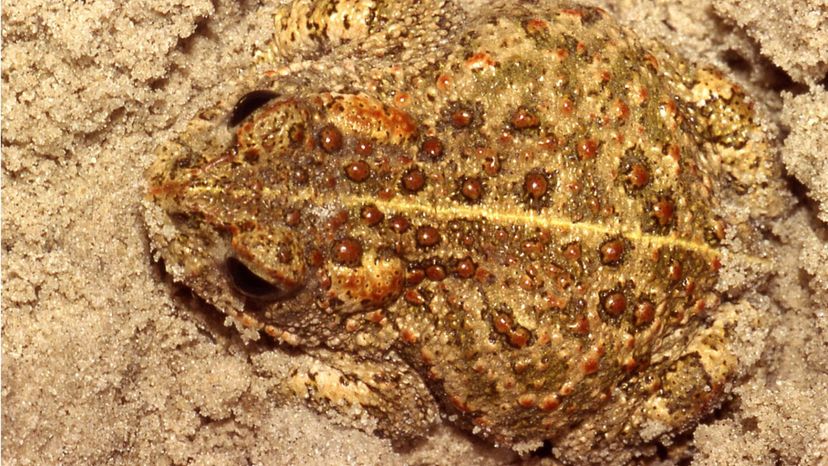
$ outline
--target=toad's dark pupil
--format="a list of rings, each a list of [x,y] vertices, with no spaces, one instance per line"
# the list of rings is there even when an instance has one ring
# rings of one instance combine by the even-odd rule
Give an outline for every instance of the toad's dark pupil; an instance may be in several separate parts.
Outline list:
[[[257,90],[248,93],[241,97],[232,110],[228,123],[230,127],[236,126],[251,114],[271,100],[279,95],[269,90]]]
[[[226,261],[226,268],[234,288],[242,294],[251,298],[263,300],[273,300],[281,298],[284,295],[283,290],[267,281],[256,274],[240,261],[234,257],[229,257]]]

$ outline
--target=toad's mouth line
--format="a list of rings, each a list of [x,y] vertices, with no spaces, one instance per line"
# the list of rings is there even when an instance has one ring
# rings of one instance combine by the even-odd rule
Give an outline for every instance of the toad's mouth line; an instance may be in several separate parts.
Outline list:
[[[373,205],[385,214],[419,214],[439,220],[464,219],[484,219],[494,224],[509,225],[529,225],[544,229],[557,229],[572,230],[592,234],[623,237],[636,244],[645,244],[657,247],[678,247],[714,259],[721,255],[720,251],[704,243],[693,241],[672,236],[662,236],[646,233],[639,230],[618,228],[587,222],[575,222],[569,219],[558,217],[545,212],[539,213],[514,209],[502,208],[495,209],[485,205],[443,205],[421,202],[416,199],[403,199],[395,198],[384,200],[374,196],[343,194],[324,204],[344,206],[350,208]],[[287,194],[287,204],[297,205],[313,200],[318,204],[320,195],[309,189]],[[272,198],[284,196],[285,192],[264,187],[259,191],[262,196]],[[202,194],[206,191],[218,191],[215,187],[200,186],[187,189],[191,192],[197,191]],[[235,196],[244,197],[252,195],[244,190],[240,190],[244,192],[235,191]]]

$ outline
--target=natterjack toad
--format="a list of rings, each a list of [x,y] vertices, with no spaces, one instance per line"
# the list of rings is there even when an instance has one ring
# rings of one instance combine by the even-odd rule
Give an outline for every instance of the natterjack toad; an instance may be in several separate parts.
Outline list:
[[[202,113],[183,134],[163,146],[149,171],[148,218],[153,246],[173,277],[232,318],[243,332],[264,332],[282,344],[303,349],[323,359],[330,369],[318,374],[298,373],[286,383],[319,406],[371,412],[383,433],[395,438],[425,435],[438,409],[453,423],[494,443],[531,449],[546,440],[579,451],[642,443],[641,429],[675,432],[691,426],[719,402],[737,360],[726,350],[726,323],[715,288],[726,224],[718,209],[724,164],[767,149],[742,93],[712,72],[698,69],[658,47],[649,50],[600,9],[553,2],[500,2],[469,12],[448,1],[331,1],[296,1],[278,14],[272,46],[262,54],[273,68],[250,84],[247,94]]]

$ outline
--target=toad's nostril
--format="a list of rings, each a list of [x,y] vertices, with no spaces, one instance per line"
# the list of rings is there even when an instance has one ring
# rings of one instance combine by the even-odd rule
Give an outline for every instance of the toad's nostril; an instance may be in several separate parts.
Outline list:
[[[270,90],[256,90],[246,94],[239,99],[232,111],[228,123],[230,127],[236,126],[251,114],[271,100],[279,96]]]
[[[230,257],[226,259],[226,268],[231,281],[235,289],[245,296],[256,299],[267,300],[273,300],[278,299],[284,295],[283,290],[279,287],[269,282],[253,272],[248,267],[235,257]]]

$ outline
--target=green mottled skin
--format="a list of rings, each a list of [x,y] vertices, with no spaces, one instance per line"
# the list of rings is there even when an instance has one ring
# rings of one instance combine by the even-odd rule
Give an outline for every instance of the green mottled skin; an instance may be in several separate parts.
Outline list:
[[[718,403],[733,366],[714,289],[724,225],[717,215],[720,151],[761,150],[744,96],[712,73],[702,72],[661,50],[646,51],[634,37],[597,9],[555,4],[496,4],[473,15],[448,2],[369,6],[328,1],[311,8],[303,1],[280,13],[272,49],[263,54],[273,69],[248,87],[280,94],[228,131],[228,104],[207,111],[179,138],[163,146],[148,173],[151,239],[172,274],[245,328],[264,331],[279,341],[322,355],[341,377],[371,387],[358,402],[378,419],[380,430],[393,437],[424,435],[433,419],[434,402],[457,424],[499,444],[531,447],[548,438],[577,451],[642,442],[637,433],[646,423],[661,422],[666,431],[686,429]],[[252,298],[234,278],[227,258],[269,283],[267,296]],[[298,391],[309,390],[322,406],[350,384],[331,388],[299,376]],[[342,142],[325,147],[325,129],[336,128]],[[395,228],[395,215],[405,218],[408,229]],[[404,181],[416,168],[422,178]],[[614,244],[618,257],[601,251]]]

